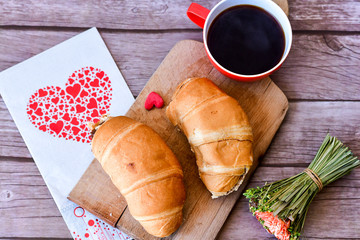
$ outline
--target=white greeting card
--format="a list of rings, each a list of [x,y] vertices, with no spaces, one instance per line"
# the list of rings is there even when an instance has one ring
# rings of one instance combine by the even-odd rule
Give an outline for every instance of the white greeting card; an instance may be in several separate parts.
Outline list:
[[[74,238],[109,239],[122,239],[127,238],[121,232],[108,226],[100,220],[66,198],[93,159],[90,143],[91,139],[90,132],[87,127],[87,122],[95,122],[105,113],[115,116],[125,114],[134,101],[133,97],[117,66],[96,28],[92,28],[46,51],[0,73],[0,92],[4,101],[48,187]]]

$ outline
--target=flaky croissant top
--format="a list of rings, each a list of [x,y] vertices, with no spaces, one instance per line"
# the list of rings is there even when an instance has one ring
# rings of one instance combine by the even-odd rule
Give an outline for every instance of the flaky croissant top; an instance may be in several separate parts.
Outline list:
[[[253,138],[251,126],[245,113],[237,101],[218,88],[213,82],[205,78],[190,78],[181,83],[177,88],[166,111],[167,116],[173,124],[178,126],[184,133],[187,137],[192,149],[195,154],[200,176],[206,187],[212,194],[213,198],[225,195],[237,190],[253,162],[253,155],[252,146]]]
[[[182,221],[182,211],[185,198],[185,190],[183,180],[183,171],[177,159],[171,150],[156,132],[149,127],[128,117],[121,116],[119,117],[110,118],[97,129],[92,141],[92,150],[95,156],[101,164],[106,173],[111,177],[112,181],[126,199],[131,215],[144,227],[146,231],[155,236],[160,237],[168,236],[178,229]]]

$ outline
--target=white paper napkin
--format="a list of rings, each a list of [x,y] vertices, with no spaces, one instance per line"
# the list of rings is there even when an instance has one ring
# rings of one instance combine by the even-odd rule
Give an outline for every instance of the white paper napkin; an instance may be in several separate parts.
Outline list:
[[[95,121],[102,114],[106,112],[114,116],[125,114],[134,101],[133,97],[118,68],[96,28],[92,28],[46,51],[0,73],[0,93],[51,193],[74,239],[127,239],[128,237],[120,231],[110,226],[67,199],[68,195],[94,158],[91,149],[89,132],[85,125],[89,121]]]

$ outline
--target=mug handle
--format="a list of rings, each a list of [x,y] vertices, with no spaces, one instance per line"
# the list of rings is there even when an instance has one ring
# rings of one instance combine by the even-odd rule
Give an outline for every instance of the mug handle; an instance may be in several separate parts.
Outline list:
[[[193,22],[201,28],[203,29],[207,17],[210,11],[210,10],[196,3],[192,3],[189,7],[187,11],[187,15],[192,22]]]

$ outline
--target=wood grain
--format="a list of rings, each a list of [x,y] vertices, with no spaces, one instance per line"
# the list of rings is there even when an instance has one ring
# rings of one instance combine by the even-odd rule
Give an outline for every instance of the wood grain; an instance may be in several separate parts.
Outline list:
[[[10,114],[5,105],[2,99],[0,99],[0,156],[14,157],[25,158],[31,158],[31,155],[24,142],[15,124],[12,119]]]
[[[304,33],[295,33],[292,48],[289,56],[280,70],[272,75],[272,79],[284,92],[289,99],[304,100],[360,100],[360,74],[356,66],[360,66],[360,40],[359,35],[353,34],[348,35],[321,33],[308,34]],[[201,31],[186,31],[146,32],[124,32],[102,31],[100,32],[128,84],[133,94],[137,96],[148,80],[166,55],[176,42],[185,39],[202,40]],[[18,30],[0,30],[0,71],[29,58],[75,35],[82,31]]]
[[[0,238],[10,238],[14,237],[21,238],[36,238],[40,237],[57,238],[70,238],[71,236],[59,211],[36,166],[32,160],[15,160],[7,158],[0,158],[0,217],[1,221],[0,228]]]
[[[314,157],[324,138],[328,131],[332,136],[336,136],[341,140],[352,150],[355,155],[360,156],[360,146],[359,142],[360,136],[360,102],[298,102],[290,104],[288,116],[285,119],[284,123],[278,133],[278,137],[273,142],[267,154],[267,158],[262,163],[268,165],[285,164],[293,166],[300,163],[310,163]]]
[[[94,0],[84,1],[78,0],[62,1],[40,0],[36,1],[26,0],[21,1],[0,1],[0,23],[4,26],[41,26],[72,27],[80,27],[85,28],[95,26],[100,28],[117,29],[197,29],[196,25],[191,22],[186,16],[186,10],[192,1],[177,1],[173,0],[167,1],[163,0],[155,1],[118,1],[114,0],[98,1]],[[297,0],[293,0],[289,2],[290,14],[290,19],[294,30],[313,30],[360,31],[360,20],[359,16],[360,4],[357,0],[311,0],[307,1]],[[199,0],[195,1],[208,8],[212,8],[219,0]]]
[[[292,49],[282,68],[271,76],[272,78],[286,94],[290,99],[303,100],[359,100],[360,94],[360,81],[359,83],[360,73],[356,70],[360,63],[360,40],[359,35],[337,35],[324,33],[322,34],[295,34]]]
[[[23,238],[72,238],[35,164],[32,160],[24,161],[15,161],[4,157],[0,161],[0,216],[6,217],[7,221],[3,221],[0,225],[1,237],[8,238],[14,237]],[[325,239],[336,238],[346,238],[353,239],[360,238],[359,225],[354,222],[352,210],[359,211],[353,207],[358,205],[360,194],[360,168],[355,170],[350,174],[329,185],[321,192],[317,196],[312,204],[306,223],[304,234],[309,240],[313,237]],[[239,239],[239,236],[249,236],[245,239],[267,239],[271,237],[251,215],[245,198],[241,197],[233,209],[217,239]],[[257,169],[250,181],[247,188],[263,185],[267,181],[273,181],[291,176],[303,170],[303,167],[289,167],[285,165],[270,167],[260,165]],[[329,225],[335,231],[317,231]],[[17,217],[14,212],[23,213]],[[344,226],[342,230],[337,225]],[[337,203],[341,199],[341,206]],[[268,154],[264,159],[266,162]],[[28,186],[32,183],[31,188]]]
[[[176,155],[184,170],[184,180],[187,193],[187,197],[184,207],[184,221],[177,232],[172,235],[167,239],[214,239],[218,233],[252,173],[258,164],[257,159],[264,154],[287,112],[288,102],[285,96],[277,86],[268,78],[250,84],[237,82],[227,78],[214,69],[205,53],[203,44],[197,41],[185,40],[177,43],[165,58],[148,82],[126,115],[153,128],[166,142]],[[228,94],[238,100],[247,114],[254,133],[254,163],[238,191],[228,196],[213,200],[201,181],[198,175],[195,156],[191,151],[187,139],[170,123],[165,114],[165,108],[148,111],[143,106],[146,98],[150,92],[155,91],[163,97],[164,102],[168,104],[177,86],[188,77],[207,77]],[[134,220],[127,208],[121,216],[117,226],[126,233],[137,239],[156,239],[145,231],[138,222]],[[83,204],[78,198],[77,203],[86,209],[87,206],[98,208],[98,204],[102,202],[108,202],[113,199],[107,195],[96,194],[93,189],[88,193],[99,196],[95,204],[89,203],[93,199],[84,199],[87,203]],[[84,174],[88,180],[86,185],[93,185],[91,180],[98,181],[90,176],[93,171],[90,166]],[[72,192],[80,192],[86,196],[87,189],[75,187]],[[108,209],[104,208],[101,215],[109,216]],[[113,195],[117,195],[120,191],[114,191]],[[95,212],[94,209],[87,209],[91,212]]]

